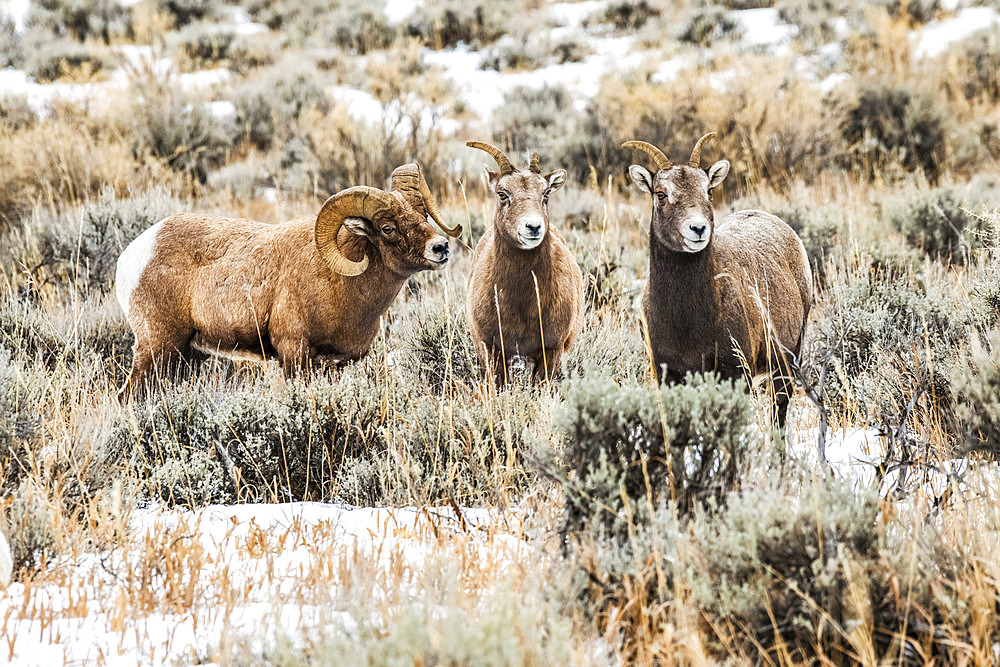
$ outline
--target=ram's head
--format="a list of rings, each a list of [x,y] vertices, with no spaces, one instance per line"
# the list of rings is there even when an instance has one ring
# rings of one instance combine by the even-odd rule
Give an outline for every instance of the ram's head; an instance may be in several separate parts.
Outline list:
[[[346,189],[330,197],[319,212],[315,226],[316,242],[322,257],[335,272],[347,276],[357,276],[364,272],[370,263],[367,255],[358,261],[347,258],[341,248],[338,236],[343,228],[367,239],[388,269],[396,273],[407,274],[422,270],[444,268],[449,258],[449,243],[427,219],[428,215],[448,236],[457,237],[462,233],[461,225],[451,229],[445,225],[435,200],[417,164],[405,164],[394,170],[389,191],[367,186],[358,186]]]

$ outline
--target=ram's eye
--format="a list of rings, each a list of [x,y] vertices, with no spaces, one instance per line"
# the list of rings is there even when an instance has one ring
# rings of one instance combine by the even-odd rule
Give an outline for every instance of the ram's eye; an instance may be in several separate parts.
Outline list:
[[[657,199],[662,202],[662,201],[666,200],[667,197],[665,193],[661,192],[657,192],[656,195]]]
[[[381,228],[382,233],[387,236],[390,235],[396,231],[394,227],[390,225],[386,225]]]
[[[501,202],[505,204],[509,202],[509,198],[510,199],[508,194],[502,191],[501,191],[497,193],[499,198]]]
[[[542,196],[542,200],[543,204],[547,204],[549,200],[549,194],[547,193]]]
[[[708,188],[707,191],[708,198],[711,200],[713,195],[713,188]]]

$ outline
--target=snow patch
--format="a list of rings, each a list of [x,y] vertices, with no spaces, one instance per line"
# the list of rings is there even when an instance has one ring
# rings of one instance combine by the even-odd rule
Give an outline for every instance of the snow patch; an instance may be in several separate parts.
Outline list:
[[[585,0],[581,2],[561,2],[550,4],[548,8],[549,16],[561,26],[572,28],[578,28],[582,26],[585,20],[607,7],[609,0]]]
[[[4,0],[0,2],[0,17],[5,17],[12,21],[14,25],[15,32],[22,33],[26,30],[28,16],[30,9],[30,0]]]
[[[384,11],[386,17],[389,24],[396,25],[403,23],[413,14],[416,9],[423,6],[423,0],[386,0]]]
[[[918,57],[932,57],[943,53],[952,44],[965,38],[979,30],[1000,24],[1000,14],[993,7],[969,7],[959,10],[956,16],[942,20],[936,20],[929,23],[917,32],[918,37],[915,52]]]
[[[775,8],[759,8],[734,11],[730,13],[741,22],[744,28],[743,43],[752,46],[771,46],[778,47],[787,45],[798,32],[797,26],[782,22]]]

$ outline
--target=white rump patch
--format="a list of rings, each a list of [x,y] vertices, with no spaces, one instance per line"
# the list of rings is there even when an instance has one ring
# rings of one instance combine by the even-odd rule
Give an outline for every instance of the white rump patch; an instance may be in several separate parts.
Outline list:
[[[153,253],[157,235],[163,223],[162,219],[146,230],[128,245],[119,257],[116,267],[116,296],[127,320],[130,312],[130,300]]]

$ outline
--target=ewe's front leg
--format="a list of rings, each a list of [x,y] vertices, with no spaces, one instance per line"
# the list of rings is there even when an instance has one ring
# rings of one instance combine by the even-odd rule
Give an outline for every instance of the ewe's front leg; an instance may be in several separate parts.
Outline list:
[[[543,352],[539,352],[534,359],[534,381],[539,381],[546,380],[553,377],[557,373],[560,368],[560,362],[563,350],[560,348],[547,348]]]

